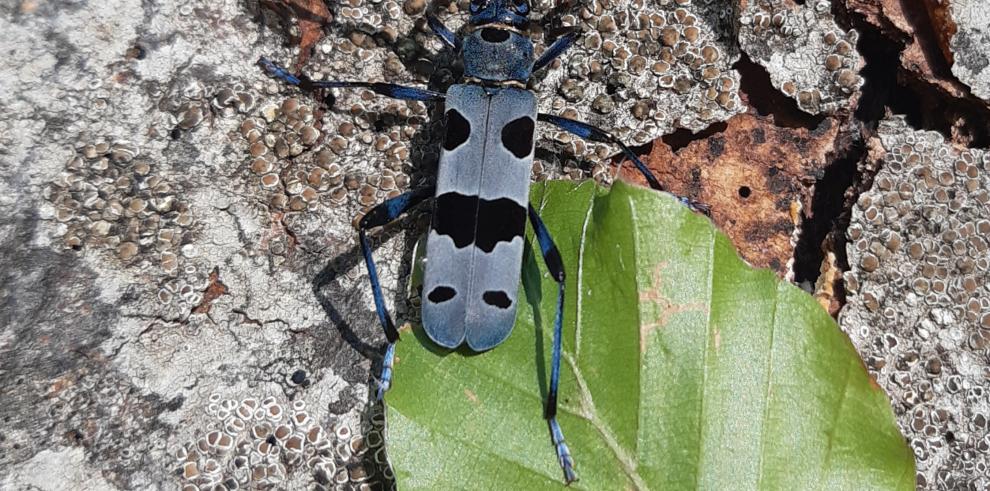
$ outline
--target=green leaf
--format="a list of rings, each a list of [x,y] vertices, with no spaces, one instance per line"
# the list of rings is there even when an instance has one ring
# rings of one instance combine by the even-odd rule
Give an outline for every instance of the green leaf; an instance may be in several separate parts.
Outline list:
[[[869,377],[850,341],[810,296],[766,271],[750,268],[737,255],[729,240],[702,216],[692,213],[670,196],[618,182],[608,191],[589,183],[558,182],[535,186],[533,197],[564,258],[567,273],[560,420],[581,478],[572,488],[597,489],[914,489],[914,456],[897,429],[887,397]],[[398,344],[393,389],[387,395],[388,451],[399,489],[549,489],[564,484],[542,413],[548,377],[556,289],[532,241],[526,253],[517,322],[510,339],[487,353],[448,352],[433,346],[418,327]]]

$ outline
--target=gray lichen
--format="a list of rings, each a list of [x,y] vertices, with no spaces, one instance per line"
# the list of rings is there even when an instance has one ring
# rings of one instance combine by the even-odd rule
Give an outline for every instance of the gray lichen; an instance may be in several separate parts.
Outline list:
[[[939,489],[985,489],[990,483],[987,478],[990,447],[990,415],[987,350],[990,344],[990,156],[986,151],[954,149],[938,133],[912,130],[901,117],[884,121],[870,145],[868,164],[878,170],[871,189],[859,196],[848,232],[848,258],[851,269],[844,276],[849,301],[840,314],[840,324],[853,340],[879,384],[890,394],[902,430],[915,450],[920,487]]]
[[[728,29],[733,11],[724,2],[707,0],[660,0],[652,3],[642,0],[594,0],[579,4],[559,17],[561,26],[579,29],[583,34],[577,45],[563,56],[559,67],[551,67],[537,86],[541,92],[540,108],[544,111],[562,113],[612,130],[629,144],[643,144],[682,127],[695,133],[744,111],[745,107],[739,97],[740,75],[730,67],[739,57]],[[554,130],[554,138],[571,144],[570,152],[581,156],[580,144]]]
[[[364,459],[374,460],[377,467],[386,469],[382,430],[385,418],[381,412],[374,413],[375,427],[367,432],[355,432],[345,423],[337,423],[326,427],[310,415],[303,400],[290,403],[273,395],[261,400],[249,397],[243,400],[223,399],[219,393],[210,395],[206,413],[215,419],[214,425],[184,444],[177,444],[170,451],[175,462],[176,472],[185,490],[212,489],[267,488],[304,488],[314,482],[319,486],[329,487],[350,485],[357,489],[371,489],[381,478],[367,472],[366,466],[354,465]]]
[[[972,0],[950,0],[949,5],[950,16],[956,25],[956,31],[949,42],[953,57],[952,73],[971,88],[974,95],[990,103],[990,14],[985,3]]]
[[[831,2],[827,0],[810,0],[800,6],[786,0],[754,0],[741,3],[747,6],[741,10],[738,18],[740,47],[753,61],[766,68],[774,87],[796,100],[802,110],[810,114],[831,113],[849,107],[858,96],[863,80],[858,73],[863,62],[856,48],[858,33],[854,30],[845,31],[836,24],[831,12]]]
[[[275,398],[285,405],[306,404],[314,426],[360,428],[367,404],[367,383],[380,334],[375,325],[360,266],[353,251],[352,209],[301,220],[270,207],[271,193],[248,167],[250,145],[238,134],[246,118],[263,118],[262,109],[286,100],[253,64],[259,54],[255,14],[241,3],[193,1],[158,4],[124,1],[62,3],[8,2],[0,6],[0,25],[9,62],[0,67],[0,171],[0,199],[6,212],[0,217],[2,296],[4,304],[0,326],[0,383],[5,399],[0,411],[0,488],[39,486],[54,489],[85,486],[145,489],[180,485],[176,460],[168,450],[209,435],[218,422],[207,415],[213,393],[234,400]],[[319,481],[311,466],[285,467],[284,482],[301,487]],[[343,468],[353,483],[381,478],[351,467],[362,459],[353,455]],[[315,135],[305,124],[279,131],[296,134],[303,148]],[[65,458],[63,470],[45,483],[36,479],[50,471],[53,458]],[[383,266],[387,278],[396,278],[399,261]],[[294,237],[288,225],[308,231],[305,237]],[[201,475],[214,470],[204,456]],[[394,239],[379,252],[398,248]]]

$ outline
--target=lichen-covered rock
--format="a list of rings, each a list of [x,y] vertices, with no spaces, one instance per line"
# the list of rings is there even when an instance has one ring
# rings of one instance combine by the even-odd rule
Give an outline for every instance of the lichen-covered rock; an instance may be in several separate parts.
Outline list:
[[[459,63],[428,30],[423,15],[429,8],[455,30],[463,29],[468,1],[352,0],[311,16],[276,7],[286,2],[187,0],[153,2],[80,0],[72,2],[0,2],[5,61],[0,66],[0,327],[0,488],[100,488],[371,488],[389,479],[380,448],[382,415],[367,398],[385,336],[378,325],[353,224],[356,217],[386,198],[431,181],[439,154],[442,113],[423,103],[389,100],[362,89],[305,93],[266,77],[254,63],[260,55],[292,68],[298,59],[311,78],[393,82],[442,90],[459,78]],[[543,111],[586,120],[638,145],[678,130],[693,134],[726,120],[728,125],[675,153],[657,144],[652,167],[677,190],[709,203],[740,245],[766,246],[749,259],[786,274],[797,202],[808,201],[810,183],[832,155],[840,118],[820,118],[814,127],[790,128],[772,116],[741,116],[739,46],[769,71],[772,83],[810,113],[841,113],[853,104],[861,84],[855,33],[836,27],[826,2],[739,1],[741,13],[719,0],[593,0],[586,2],[539,2],[533,15],[537,53],[568,27],[583,31],[578,44],[533,82]],[[857,212],[858,237],[875,232],[881,245],[850,252],[855,268],[847,279],[853,295],[843,319],[896,400],[903,419],[922,411],[915,437],[929,483],[941,468],[985,472],[984,450],[987,412],[979,356],[987,320],[982,258],[968,255],[985,240],[986,155],[958,153],[931,135],[888,122],[875,142],[875,164],[887,162],[875,185],[899,179],[915,187],[933,186],[903,217],[897,203]],[[586,142],[541,124],[535,175],[612,180],[616,146]],[[371,234],[387,302],[400,322],[417,317],[402,286],[425,213],[414,213],[406,223]],[[924,142],[918,165],[951,166],[948,177],[899,175],[895,155],[908,137]],[[897,273],[892,286],[927,288],[915,310],[897,293],[868,297]],[[949,306],[928,293],[966,292],[977,282],[978,301]],[[867,222],[880,214],[907,221],[897,230]],[[980,178],[954,167],[956,159],[980,167]],[[885,324],[890,333],[861,332]]]
[[[7,2],[0,6],[0,29],[8,62],[0,66],[0,184],[0,291],[5,303],[0,312],[0,488],[91,488],[150,489],[223,482],[237,473],[229,464],[243,451],[251,458],[247,433],[229,433],[211,410],[214,393],[226,400],[276,402],[287,418],[302,403],[309,418],[304,444],[300,426],[286,441],[285,456],[300,442],[305,463],[279,457],[258,470],[260,482],[295,488],[348,482],[368,486],[382,480],[370,452],[333,449],[335,472],[311,458],[323,450],[315,427],[337,445],[354,439],[328,435],[341,427],[366,436],[367,384],[381,334],[375,323],[350,220],[360,209],[360,189],[347,188],[346,207],[332,199],[346,174],[361,182],[384,178],[378,170],[333,169],[318,100],[306,99],[294,108],[254,64],[261,45],[284,39],[253,20],[266,15],[248,3],[200,1],[163,2],[151,8],[136,0],[115,2]],[[178,463],[172,450],[198,448],[202,438],[208,450]],[[387,287],[396,284],[401,260],[382,265]],[[401,257],[401,240],[382,240],[382,256]],[[279,179],[274,186],[264,187],[271,173]],[[284,196],[284,206],[272,206],[275,196]],[[259,425],[276,416],[263,413]]]
[[[628,144],[642,144],[681,128],[697,132],[746,110],[738,95],[740,85],[739,73],[730,67],[739,57],[731,37],[731,9],[723,2],[711,0],[592,0],[588,2],[576,2],[574,7],[558,14],[561,28],[577,28],[583,35],[561,59],[546,71],[545,78],[538,83],[541,110],[587,121],[613,132]],[[570,145],[569,152],[580,156],[588,154],[581,151],[582,144],[560,132],[550,129],[553,138]],[[548,13],[548,2],[543,2],[543,14]]]
[[[0,420],[0,488],[32,487],[62,457],[67,483],[51,482],[48,487],[187,488],[194,486],[373,487],[388,478],[379,450],[381,414],[369,409],[367,387],[384,338],[376,320],[352,221],[374,203],[429,181],[437,163],[441,116],[423,104],[390,100],[359,89],[305,95],[266,77],[254,63],[260,55],[290,66],[297,55],[285,47],[284,26],[306,30],[255,2],[178,1],[147,6],[135,0],[115,2],[7,3],[0,6],[0,26],[8,59],[0,68],[0,200],[6,212],[0,217],[0,276],[6,305],[0,317]],[[680,127],[699,130],[742,110],[729,38],[711,3],[678,2],[662,2],[645,21],[630,13],[640,4],[607,5],[616,24],[602,23],[540,84],[543,108],[590,120],[638,144]],[[304,70],[313,78],[383,81],[443,89],[457,78],[457,63],[424,26],[425,2],[355,1],[339,6]],[[399,320],[414,319],[400,286],[414,244],[399,226],[372,237],[386,298]],[[536,164],[537,175],[610,178],[608,157],[618,152],[614,146],[573,142],[574,154],[593,159],[595,165],[561,167],[555,154]],[[466,2],[446,5],[440,16],[459,28]],[[594,60],[599,78],[585,85],[567,81],[571,67],[583,76]],[[593,21],[576,12],[566,19],[586,27]],[[650,38],[652,30],[666,30],[668,46]],[[615,43],[608,55],[593,43]],[[306,420],[287,422],[304,410]]]
[[[902,429],[915,450],[920,487],[942,489],[985,489],[990,483],[987,477],[990,446],[987,374],[990,370],[986,355],[990,340],[990,156],[987,151],[960,149],[947,144],[939,133],[913,130],[900,117],[882,121],[876,138],[871,140],[865,165],[877,172],[871,189],[861,194],[852,214],[847,250],[851,270],[844,274],[848,301],[838,320],[853,341],[880,385],[889,392]]]
[[[947,30],[952,35],[948,45],[952,55],[952,73],[961,81],[970,87],[974,95],[990,103],[990,12],[984,2],[968,0],[950,0],[948,4],[949,15],[954,24],[954,30]]]
[[[857,99],[864,79],[858,74],[863,62],[857,50],[858,33],[854,30],[844,30],[836,24],[831,12],[831,2],[827,0],[811,0],[799,6],[790,0],[752,0],[738,2],[739,15],[738,24],[740,47],[750,58],[768,71],[774,87],[796,100],[802,110],[811,114],[832,113],[842,109],[850,109]]]

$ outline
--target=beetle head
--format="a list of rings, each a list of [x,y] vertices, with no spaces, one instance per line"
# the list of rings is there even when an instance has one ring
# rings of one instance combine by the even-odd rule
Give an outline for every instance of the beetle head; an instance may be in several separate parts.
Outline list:
[[[494,23],[505,24],[524,31],[528,25],[528,16],[530,12],[530,0],[471,0],[470,7],[470,25],[479,26]]]

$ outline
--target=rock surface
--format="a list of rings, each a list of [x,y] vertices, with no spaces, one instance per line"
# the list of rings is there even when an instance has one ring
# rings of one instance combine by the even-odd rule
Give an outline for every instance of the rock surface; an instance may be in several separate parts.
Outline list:
[[[876,137],[870,140],[865,164],[878,169],[872,188],[859,196],[849,229],[847,252],[851,269],[844,274],[848,301],[838,320],[864,355],[869,370],[889,393],[896,394],[894,410],[916,454],[922,487],[983,489],[990,485],[987,475],[990,440],[988,429],[987,378],[990,368],[986,354],[990,339],[990,174],[990,156],[986,151],[952,148],[938,133],[912,130],[901,117],[883,121]]]
[[[940,32],[952,34],[948,43],[952,61],[952,73],[961,81],[969,86],[974,95],[990,103],[990,55],[987,50],[990,46],[990,13],[983,2],[960,0],[948,1],[949,18],[942,23],[943,28]]]
[[[329,162],[318,182],[305,181],[325,202],[321,216],[286,215],[313,200],[305,185],[297,192],[295,175],[305,164],[261,175],[242,128],[250,117],[265,120],[264,137],[275,135],[264,153],[294,152],[313,143],[312,114],[293,106],[253,64],[264,45],[277,46],[282,36],[263,24],[264,12],[233,2],[76,2],[6,2],[0,20],[9,62],[0,67],[0,106],[3,116],[0,194],[6,212],[0,222],[3,311],[0,315],[0,390],[5,395],[0,434],[0,488],[140,489],[220,482],[233,478],[244,484],[307,487],[315,481],[365,483],[361,459],[374,459],[382,436],[366,428],[367,381],[381,338],[374,325],[357,260],[350,220],[359,207],[355,195],[342,204],[331,203],[335,174]],[[273,450],[268,438],[299,444],[298,452]],[[398,237],[379,249],[382,256],[402,246]],[[383,267],[392,285],[400,262]],[[362,169],[349,169],[347,177],[363,182]],[[264,179],[271,174],[286,182],[269,187]],[[336,226],[321,226],[336,216]]]
[[[0,290],[0,489],[188,489],[212,485],[287,488],[369,488],[386,481],[381,412],[368,398],[385,340],[377,323],[353,224],[372,204],[433,179],[443,114],[434,107],[379,98],[364,90],[308,95],[267,78],[254,63],[262,55],[321,79],[382,80],[443,90],[460,75],[458,63],[427,30],[422,14],[428,9],[461,30],[468,2],[355,0],[326,8],[317,0],[0,2],[5,62],[0,69]],[[917,450],[919,486],[929,488],[984,487],[988,453],[986,240],[987,146],[990,142],[985,21],[978,2],[952,1],[933,12],[886,0],[807,1],[761,0],[592,0],[535,6],[537,51],[571,27],[584,32],[580,42],[537,80],[541,110],[586,120],[612,131],[629,144],[651,144],[649,163],[672,190],[708,202],[746,259],[791,278],[798,262],[817,271],[825,230],[839,240],[824,256],[825,268],[819,293],[850,335],[894,403],[904,431]],[[535,176],[613,181],[617,148],[546,129],[534,165]],[[404,287],[417,235],[429,218],[422,212],[372,235],[387,299],[400,323],[417,319]],[[951,37],[932,27],[956,24]],[[822,205],[846,197],[841,210]]]
[[[800,5],[790,0],[742,0],[737,2],[739,39],[740,46],[752,60],[764,67],[770,75],[774,87],[796,100],[800,108],[809,114],[832,113],[842,109],[849,109],[857,97],[864,80],[858,75],[863,62],[856,46],[859,34],[854,30],[845,31],[835,23],[832,13],[832,3],[828,0],[812,0]]]

